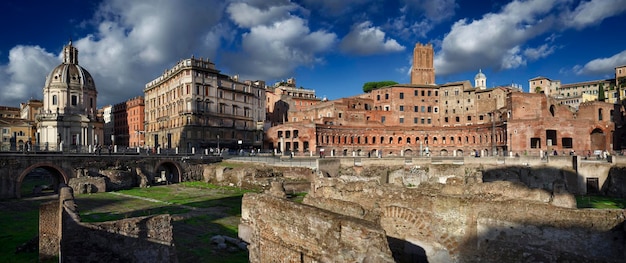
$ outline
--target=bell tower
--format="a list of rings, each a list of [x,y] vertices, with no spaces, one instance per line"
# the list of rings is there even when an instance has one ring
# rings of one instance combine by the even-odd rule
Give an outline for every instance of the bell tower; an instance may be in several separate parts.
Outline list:
[[[413,62],[411,74],[411,84],[426,84],[435,85],[435,70],[433,65],[434,55],[433,47],[431,43],[424,45],[418,42],[414,48],[413,57]]]

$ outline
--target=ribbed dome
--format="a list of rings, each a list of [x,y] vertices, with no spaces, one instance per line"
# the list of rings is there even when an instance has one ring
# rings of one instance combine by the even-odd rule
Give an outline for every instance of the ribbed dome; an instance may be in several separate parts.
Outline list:
[[[481,69],[479,69],[479,73],[476,74],[475,79],[482,79],[486,78],[485,74],[483,74]]]
[[[68,89],[87,90],[96,90],[95,84],[91,75],[87,70],[78,65],[78,52],[76,48],[72,46],[71,40],[70,43],[64,48],[63,59],[63,63],[54,68],[48,75],[46,79],[45,87],[57,86],[59,84],[67,85]]]

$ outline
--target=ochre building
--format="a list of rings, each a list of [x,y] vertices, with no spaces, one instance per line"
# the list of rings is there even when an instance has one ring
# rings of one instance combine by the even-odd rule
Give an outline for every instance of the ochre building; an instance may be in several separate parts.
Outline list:
[[[215,68],[215,64],[208,60],[191,57],[180,61],[170,69],[166,70],[163,74],[145,85],[144,93],[145,103],[145,142],[147,147],[153,148],[172,149],[177,148],[181,151],[189,153],[202,149],[213,148],[246,149],[262,147],[263,138],[263,123],[265,119],[265,87],[251,82],[240,82],[237,76],[231,77],[223,74]]]

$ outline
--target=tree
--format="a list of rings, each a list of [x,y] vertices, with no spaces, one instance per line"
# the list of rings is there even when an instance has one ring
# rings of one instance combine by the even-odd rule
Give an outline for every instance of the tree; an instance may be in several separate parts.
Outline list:
[[[368,93],[375,89],[398,84],[397,82],[393,81],[380,81],[378,82],[368,82],[364,83],[363,87],[363,91],[366,93]]]
[[[543,91],[541,87],[537,86],[536,88],[535,86],[535,93],[542,93]]]
[[[605,101],[605,97],[603,84],[601,83],[599,84],[598,93],[598,101]]]

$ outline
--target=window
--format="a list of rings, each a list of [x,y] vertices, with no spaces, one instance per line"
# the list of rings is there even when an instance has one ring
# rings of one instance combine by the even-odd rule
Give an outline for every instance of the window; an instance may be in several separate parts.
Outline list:
[[[278,138],[282,138],[283,136],[283,131],[278,131]]]
[[[384,117],[386,116],[381,116],[381,123],[385,123],[386,118]]]
[[[425,106],[421,106],[421,112],[425,112]]]
[[[416,117],[414,117],[414,124],[418,124],[418,118]]]
[[[427,124],[431,124],[431,118],[428,118],[427,120]]]
[[[456,122],[460,122],[460,117],[458,116],[454,119],[456,119]]]
[[[404,123],[404,117],[400,117],[399,119],[399,123],[402,123],[400,124]]]
[[[71,104],[72,106],[76,106],[77,104],[77,96],[75,95],[71,95]]]
[[[430,112],[428,113],[432,112],[432,107],[430,106],[427,107],[427,112]]]
[[[601,121],[603,120],[603,116],[601,115],[603,115],[603,111],[602,109],[598,109],[598,120]]]
[[[403,112],[404,110],[404,105],[400,105],[399,107],[399,111]]]
[[[377,95],[377,99],[379,102],[380,98],[380,95]]]
[[[400,94],[399,92],[399,97],[400,99],[404,99],[404,94],[402,91]]]
[[[484,120],[484,115],[479,115],[479,120],[482,120],[480,121]]]
[[[430,89],[427,93],[427,96],[431,96],[431,92]]]
[[[421,124],[424,124],[425,123],[425,119],[423,118],[421,118]]]
[[[389,94],[385,94],[385,98],[386,100],[389,99]]]
[[[414,96],[418,96],[419,92],[418,90],[414,90]]]
[[[467,121],[471,121],[471,116],[467,116]]]
[[[445,123],[448,123],[448,117],[445,117],[444,120]]]
[[[57,105],[58,101],[57,100],[57,95],[53,95],[52,98],[52,105]]]
[[[530,140],[530,144],[531,148],[536,149],[536,148],[540,148],[541,140],[540,138],[531,138]]]
[[[414,106],[414,112],[419,112],[419,106]]]

